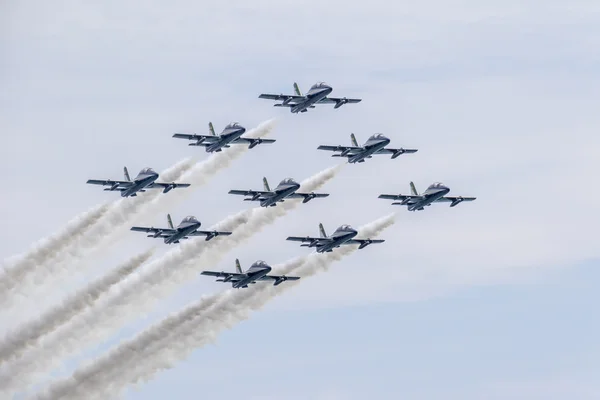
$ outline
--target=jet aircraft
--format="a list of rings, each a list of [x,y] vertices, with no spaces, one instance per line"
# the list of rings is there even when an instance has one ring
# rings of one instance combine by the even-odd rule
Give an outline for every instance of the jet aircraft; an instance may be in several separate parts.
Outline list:
[[[145,168],[140,171],[133,181],[130,178],[127,168],[124,166],[124,181],[104,180],[97,180],[91,179],[86,182],[89,184],[93,184],[106,186],[110,186],[110,188],[105,188],[104,191],[120,191],[122,197],[136,197],[138,192],[144,192],[148,189],[163,188],[163,193],[166,193],[175,188],[180,187],[189,187],[191,184],[183,183],[168,183],[156,182],[159,176],[152,168]]]
[[[308,111],[308,108],[315,108],[315,104],[331,104],[335,103],[334,109],[336,109],[347,103],[357,103],[361,101],[361,99],[345,98],[339,98],[327,97],[333,90],[331,86],[323,82],[319,82],[313,85],[305,95],[302,94],[297,83],[294,82],[294,95],[272,94],[260,94],[259,98],[274,100],[282,100],[282,103],[274,104],[275,107],[289,107],[292,113],[302,113]]]
[[[268,275],[272,268],[265,262],[260,260],[253,263],[249,269],[243,272],[238,259],[236,259],[236,273],[209,271],[203,271],[201,275],[214,276],[220,278],[215,281],[220,282],[231,282],[233,288],[247,288],[249,284],[254,284],[258,281],[274,281],[274,287],[286,281],[291,281],[300,279],[300,277],[292,276],[286,276]]]
[[[300,188],[300,184],[291,178],[283,179],[274,190],[270,189],[267,179],[263,176],[264,191],[244,190],[230,190],[229,194],[252,196],[249,198],[245,198],[244,201],[259,201],[261,207],[269,207],[276,206],[278,202],[282,202],[287,198],[303,198],[303,203],[306,203],[314,198],[330,196],[329,194],[321,193],[300,193],[296,191]]]
[[[286,240],[303,242],[302,247],[316,247],[317,253],[329,252],[333,251],[333,249],[342,245],[355,244],[359,244],[359,250],[373,243],[381,243],[386,240],[364,239],[353,239],[359,233],[349,225],[342,225],[336,229],[331,236],[327,236],[327,235],[322,224],[319,223],[320,237],[304,237],[290,236]]]
[[[174,227],[170,214],[167,215],[168,228],[141,227],[135,226],[130,228],[132,231],[136,231],[150,233],[147,237],[158,238],[164,238],[164,243],[168,244],[177,243],[184,239],[188,239],[191,236],[206,236],[205,240],[207,241],[217,236],[227,236],[232,234],[232,232],[222,231],[208,231],[198,230],[202,223],[193,216],[186,216],[177,227]]]
[[[368,138],[368,140],[361,146],[358,145],[356,138],[354,134],[350,134],[352,146],[344,146],[340,145],[336,146],[326,145],[320,145],[317,149],[338,152],[342,153],[332,155],[332,157],[348,157],[348,163],[362,163],[368,158],[372,158],[372,155],[377,154],[392,154],[391,158],[394,159],[405,153],[414,153],[418,151],[417,149],[407,149],[401,148],[399,149],[385,148],[390,143],[390,139],[386,137],[381,133],[377,133]]]
[[[208,152],[221,152],[223,148],[229,148],[231,144],[238,144],[247,143],[250,149],[262,143],[274,143],[275,139],[251,138],[243,138],[241,137],[247,130],[237,122],[232,122],[226,126],[220,134],[216,136],[212,123],[209,123],[209,135],[188,134],[180,133],[176,133],[172,136],[175,138],[185,139],[193,141],[189,146],[204,146],[207,153]]]
[[[406,205],[408,210],[411,211],[424,210],[424,207],[429,206],[434,203],[441,202],[449,202],[451,207],[453,207],[464,201],[474,201],[477,197],[449,196],[445,195],[451,190],[442,183],[437,182],[432,184],[421,194],[418,193],[413,182],[410,181],[411,195],[404,195],[382,194],[378,196],[378,198],[395,200],[401,200],[398,202],[393,202],[392,205]]]

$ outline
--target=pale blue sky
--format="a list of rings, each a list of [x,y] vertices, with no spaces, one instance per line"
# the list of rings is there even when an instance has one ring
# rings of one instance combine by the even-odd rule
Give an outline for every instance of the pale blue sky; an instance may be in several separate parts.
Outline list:
[[[226,256],[217,269],[231,269],[237,256],[245,266],[260,258],[274,265],[306,252],[283,239],[291,234],[316,234],[319,221],[330,231],[344,222],[358,226],[395,210],[399,221],[383,235],[387,242],[352,255],[327,273],[311,278],[220,338],[219,346],[198,350],[192,358],[127,397],[131,399],[196,396],[229,399],[239,396],[238,385],[252,398],[318,399],[389,398],[443,399],[452,398],[593,398],[598,396],[598,319],[593,309],[600,256],[596,227],[600,221],[598,174],[599,169],[600,11],[596,1],[507,1],[351,2],[346,1],[286,3],[265,0],[204,3],[108,1],[101,6],[73,1],[25,1],[0,7],[0,76],[4,89],[0,95],[0,164],[4,189],[0,198],[0,217],[9,231],[0,243],[3,258],[25,250],[32,241],[52,232],[76,214],[115,196],[84,184],[88,178],[120,178],[123,164],[133,173],[148,165],[160,171],[188,155],[207,156],[170,138],[175,130],[205,131],[210,120],[218,130],[234,119],[249,127],[276,116],[275,145],[257,147],[176,208],[165,211],[147,224],[164,224],[167,211],[177,220],[192,213],[209,225],[249,205],[226,192],[233,187],[260,187],[263,175],[274,183],[290,175],[300,181],[337,161],[315,148],[320,144],[348,143],[351,131],[362,141],[376,131],[390,136],[393,145],[419,148],[419,153],[390,161],[386,156],[346,168],[324,188],[331,197],[302,206]],[[293,80],[304,90],[321,79],[334,86],[334,95],[363,97],[362,103],[339,108],[322,107],[296,116],[256,97],[262,92],[291,92]],[[422,190],[434,180],[446,183],[454,194],[475,195],[478,201],[453,208],[437,206],[420,213],[410,213],[376,197],[381,192],[407,192],[410,179]],[[150,320],[172,311],[203,294],[225,289],[209,280],[197,279],[163,304]],[[89,271],[95,276],[151,244],[146,238],[132,234]],[[110,344],[131,336],[150,321],[132,321]],[[262,348],[238,354],[247,340],[256,341]],[[263,376],[270,384],[255,382]]]

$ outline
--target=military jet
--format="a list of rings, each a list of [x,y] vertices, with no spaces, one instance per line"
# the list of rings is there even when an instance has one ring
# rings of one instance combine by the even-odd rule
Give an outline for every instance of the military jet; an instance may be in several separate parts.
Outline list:
[[[212,123],[209,123],[209,135],[188,134],[180,133],[175,133],[172,137],[177,138],[190,140],[195,142],[189,144],[189,146],[204,146],[206,151],[210,153],[215,152],[221,152],[223,148],[229,148],[231,144],[240,144],[247,143],[250,149],[262,143],[274,143],[275,139],[251,138],[242,138],[241,135],[245,133],[246,129],[237,122],[232,122],[226,126],[222,132],[218,135],[216,135]]]
[[[122,197],[136,197],[138,192],[144,192],[148,189],[163,188],[163,193],[166,193],[175,188],[180,187],[189,187],[191,184],[183,183],[169,183],[155,182],[160,175],[151,168],[145,168],[140,171],[133,181],[130,178],[127,168],[124,166],[124,181],[104,180],[95,180],[91,179],[86,182],[89,184],[93,184],[106,186],[110,186],[110,188],[105,188],[104,191],[120,191]]]
[[[283,179],[273,191],[270,188],[266,177],[263,178],[264,191],[244,190],[230,190],[229,194],[252,196],[249,198],[245,198],[244,201],[259,201],[261,207],[271,207],[276,206],[278,202],[284,202],[286,198],[303,198],[303,203],[306,203],[314,198],[330,196],[327,194],[310,192],[312,193],[299,193],[296,191],[300,188],[300,184],[295,181],[291,178]]]
[[[259,98],[274,100],[282,100],[282,103],[274,104],[275,107],[289,107],[292,114],[293,113],[303,113],[309,110],[307,108],[315,108],[315,104],[331,104],[335,103],[334,109],[336,109],[347,103],[357,103],[361,101],[361,99],[335,98],[327,97],[333,90],[331,86],[323,82],[319,82],[313,85],[305,95],[302,94],[297,84],[294,81],[294,95],[272,94],[260,94]]]
[[[205,240],[208,241],[217,236],[227,236],[232,234],[232,232],[222,231],[208,231],[198,230],[202,223],[193,216],[188,216],[183,219],[179,225],[175,228],[172,221],[170,214],[167,215],[168,228],[141,227],[135,226],[129,230],[150,233],[147,237],[158,238],[164,238],[164,243],[168,244],[177,243],[184,239],[188,239],[191,236],[206,236]]]
[[[368,140],[361,146],[358,145],[356,138],[354,134],[350,134],[352,146],[342,146],[320,145],[317,149],[338,152],[339,150],[340,154],[333,154],[332,157],[347,157],[349,163],[362,163],[368,158],[372,158],[372,155],[377,154],[392,154],[391,158],[394,159],[405,153],[414,153],[418,151],[417,149],[407,149],[401,148],[399,149],[385,148],[390,143],[390,139],[386,137],[381,133],[377,133],[368,138]]]
[[[327,236],[322,224],[319,223],[320,237],[304,237],[290,236],[286,240],[303,242],[300,247],[316,247],[317,253],[329,252],[333,251],[333,249],[342,245],[355,244],[359,244],[359,250],[373,243],[381,243],[386,240],[364,239],[353,239],[359,233],[349,225],[342,225],[336,229],[331,236]]]
[[[378,196],[378,198],[395,200],[401,200],[398,202],[393,202],[392,205],[406,205],[408,210],[411,211],[424,210],[424,207],[429,206],[434,203],[441,202],[449,202],[451,207],[453,207],[464,201],[474,201],[477,197],[449,196],[445,195],[451,190],[442,183],[437,182],[432,184],[421,194],[418,193],[413,182],[410,181],[411,195],[404,195],[382,194]]]
[[[300,277],[281,275],[283,276],[271,275],[267,275],[273,269],[265,262],[260,260],[253,263],[249,269],[245,272],[243,272],[238,259],[236,259],[236,273],[209,271],[203,271],[201,275],[214,276],[220,278],[215,281],[220,282],[231,282],[233,288],[247,288],[249,284],[254,284],[258,281],[274,281],[273,285],[276,286],[286,281],[291,281],[300,279]]]

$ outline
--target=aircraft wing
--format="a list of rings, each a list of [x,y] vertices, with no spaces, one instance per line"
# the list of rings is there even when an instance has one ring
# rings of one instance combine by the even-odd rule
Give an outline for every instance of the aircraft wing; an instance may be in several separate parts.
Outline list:
[[[197,230],[187,235],[190,236],[228,236],[232,234],[232,232],[222,231],[209,231]]]
[[[277,140],[273,139],[253,138],[248,138],[238,137],[238,138],[232,141],[231,143],[248,143],[250,146],[250,148],[262,143],[273,143]]]
[[[135,231],[150,233],[151,233],[155,234],[149,236],[156,237],[168,237],[177,232],[175,229],[171,229],[165,228],[165,229],[150,227],[141,227],[135,226],[130,228],[130,230]]]
[[[180,133],[176,133],[172,136],[175,138],[185,139],[193,141],[196,141],[196,143],[190,143],[189,146],[206,146],[211,145],[220,141],[221,140],[219,136],[208,135],[188,134]]]
[[[392,158],[395,158],[402,154],[406,153],[410,154],[415,153],[419,150],[415,149],[406,149],[402,148],[398,149],[387,148],[383,148],[376,152],[376,154],[393,154]]]
[[[292,95],[274,94],[261,94],[260,93],[259,98],[273,100],[279,100],[284,101],[286,105],[290,103],[291,102],[295,103],[299,103],[306,100],[305,96]]]
[[[359,244],[359,249],[361,249],[367,246],[368,245],[376,243],[382,243],[386,240],[378,239],[352,239],[342,244]]]
[[[436,200],[435,202],[451,202],[450,207],[453,207],[464,201],[473,201],[477,198],[476,197],[472,197],[452,196],[445,196]]]
[[[317,102],[317,104],[327,104],[334,103],[339,104],[354,103],[358,103],[363,99],[342,98],[326,97]]]
[[[86,183],[91,184],[107,186],[111,186],[111,188],[109,189],[104,189],[107,190],[123,190],[128,188],[135,182],[127,181],[104,180],[97,180],[91,179],[86,182]]]
[[[330,195],[326,193],[300,193],[296,192],[291,194],[287,197],[292,198],[304,198],[303,202],[307,202],[312,199],[315,198],[322,198],[327,197]]]
[[[285,276],[269,275],[265,275],[258,279],[258,281],[282,281],[286,280],[291,281],[299,280],[300,278],[301,277],[291,276]]]
[[[231,190],[227,193],[231,194],[247,196],[252,196],[252,199],[248,199],[246,200],[253,201],[258,201],[267,197],[273,195],[273,192],[267,191],[242,190],[241,190]]]
[[[418,195],[400,195],[402,194],[397,195],[389,194],[382,194],[377,197],[379,198],[400,201],[400,203],[392,203],[395,204],[405,204],[421,200],[425,197]]]
[[[290,236],[285,240],[302,242],[304,243],[309,242],[314,245],[326,243],[332,240],[331,238],[315,237],[311,237],[307,236],[303,237]]]
[[[165,190],[169,190],[180,187],[188,187],[191,185],[187,183],[176,183],[174,182],[170,183],[158,182],[154,182],[146,187],[151,188],[164,188]]]
[[[225,281],[225,279],[229,282],[234,282],[239,281],[245,278],[246,274],[228,272],[206,271],[201,272],[202,275],[212,276],[220,278],[223,278],[223,280],[217,280],[217,282],[221,282]]]
[[[339,155],[333,155],[340,157],[344,156],[355,155],[363,151],[362,147],[349,146],[345,146],[337,145],[339,146],[324,145],[320,145],[317,149],[337,152],[341,152],[341,154]]]

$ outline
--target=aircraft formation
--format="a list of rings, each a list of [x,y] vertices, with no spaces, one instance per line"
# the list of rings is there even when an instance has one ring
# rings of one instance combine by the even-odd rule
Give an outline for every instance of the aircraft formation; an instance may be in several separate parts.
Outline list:
[[[334,104],[334,110],[345,104],[359,103],[363,99],[328,97],[334,88],[323,82],[318,82],[311,87],[306,94],[302,94],[297,83],[294,83],[294,94],[260,94],[258,98],[282,102],[274,104],[275,107],[288,107],[291,113],[304,113],[322,104]],[[172,138],[190,140],[189,146],[203,146],[207,153],[220,152],[234,145],[246,144],[250,150],[260,144],[271,144],[277,141],[273,139],[242,137],[247,130],[236,121],[226,125],[220,134],[216,134],[212,123],[208,124],[209,134],[181,133],[174,133]],[[353,132],[350,136],[351,145],[320,145],[316,149],[334,152],[333,157],[346,157],[349,164],[362,163],[376,155],[391,155],[392,160],[402,155],[416,153],[419,149],[387,147],[392,140],[379,132],[372,135],[360,146]],[[300,184],[292,178],[284,179],[272,190],[266,178],[263,178],[263,190],[251,190],[231,189],[228,194],[245,196],[244,201],[257,201],[260,207],[274,207],[288,199],[302,199],[302,203],[306,203],[313,199],[329,197],[329,193],[299,192]],[[104,180],[90,179],[86,183],[107,186],[104,191],[119,191],[122,197],[133,197],[150,189],[162,189],[164,194],[174,189],[190,187],[190,183],[172,182],[158,182],[159,175],[151,168],[143,168],[132,181],[125,166],[124,171],[124,180]],[[340,246],[356,244],[360,250],[371,244],[384,243],[383,239],[356,238],[361,233],[347,224],[339,226],[331,235],[327,235],[323,225],[319,223],[319,236],[290,236],[286,240],[300,242],[302,247],[314,248],[317,253],[331,252]],[[423,193],[419,194],[413,182],[410,183],[411,194],[380,194],[378,198],[392,200],[392,205],[407,206],[407,211],[421,211],[435,203],[447,202],[453,207],[464,201],[474,201],[476,197],[448,196],[450,189],[442,183],[437,182],[430,185]],[[162,238],[165,244],[178,244],[182,240],[197,236],[203,236],[207,242],[219,236],[232,235],[230,231],[200,230],[201,222],[194,216],[187,216],[175,227],[169,213],[166,228],[135,226],[131,227],[132,231],[148,233],[148,238]],[[272,268],[265,261],[259,260],[253,263],[246,271],[242,270],[239,260],[235,259],[236,272],[202,271],[202,275],[217,277],[217,282],[230,283],[233,288],[247,288],[249,284],[267,281],[272,282],[276,286],[286,281],[299,280],[299,276],[269,275]]]

